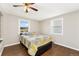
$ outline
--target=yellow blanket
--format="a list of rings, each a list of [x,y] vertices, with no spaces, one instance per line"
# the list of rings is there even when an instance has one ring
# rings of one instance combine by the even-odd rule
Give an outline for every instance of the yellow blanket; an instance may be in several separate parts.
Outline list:
[[[36,54],[37,50],[37,46],[36,45],[31,43],[31,44],[28,49],[28,53],[33,56]]]

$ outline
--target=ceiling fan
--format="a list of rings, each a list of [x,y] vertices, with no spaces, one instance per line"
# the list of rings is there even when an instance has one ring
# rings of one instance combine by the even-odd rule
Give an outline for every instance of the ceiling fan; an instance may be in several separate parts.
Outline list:
[[[27,12],[28,14],[28,9],[31,9],[35,11],[37,11],[39,10],[31,6],[36,3],[23,3],[23,5],[13,5],[13,7],[25,7],[26,14]]]

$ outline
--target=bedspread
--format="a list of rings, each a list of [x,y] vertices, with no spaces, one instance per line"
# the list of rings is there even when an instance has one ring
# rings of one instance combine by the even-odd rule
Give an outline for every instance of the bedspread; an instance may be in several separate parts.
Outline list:
[[[28,53],[31,55],[35,55],[38,50],[38,46],[39,47],[46,44],[47,43],[51,41],[52,41],[52,37],[48,35],[31,35],[27,36],[25,35],[21,35],[21,40],[20,40],[23,44],[24,45],[28,48]]]

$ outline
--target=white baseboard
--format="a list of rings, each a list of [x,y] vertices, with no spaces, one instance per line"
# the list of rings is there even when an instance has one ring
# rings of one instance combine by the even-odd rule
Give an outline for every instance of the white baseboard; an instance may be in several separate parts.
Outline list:
[[[0,52],[0,56],[1,56],[4,49],[3,47]]]
[[[15,43],[4,45],[4,47],[12,46],[13,45],[20,44],[20,42],[16,42],[18,43]]]
[[[79,49],[68,46],[60,43],[55,42],[55,44],[57,44],[68,48],[79,51]]]

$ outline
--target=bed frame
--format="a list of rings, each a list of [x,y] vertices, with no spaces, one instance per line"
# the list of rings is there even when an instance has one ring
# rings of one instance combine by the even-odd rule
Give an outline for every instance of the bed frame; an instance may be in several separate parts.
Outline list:
[[[38,47],[38,50],[35,56],[40,56],[41,55],[45,52],[52,47],[52,41],[42,46]],[[26,47],[20,42],[27,50],[29,48]]]
[[[49,49],[52,48],[52,42],[50,42],[42,46],[38,47],[38,50],[35,56],[40,56],[41,55]]]

